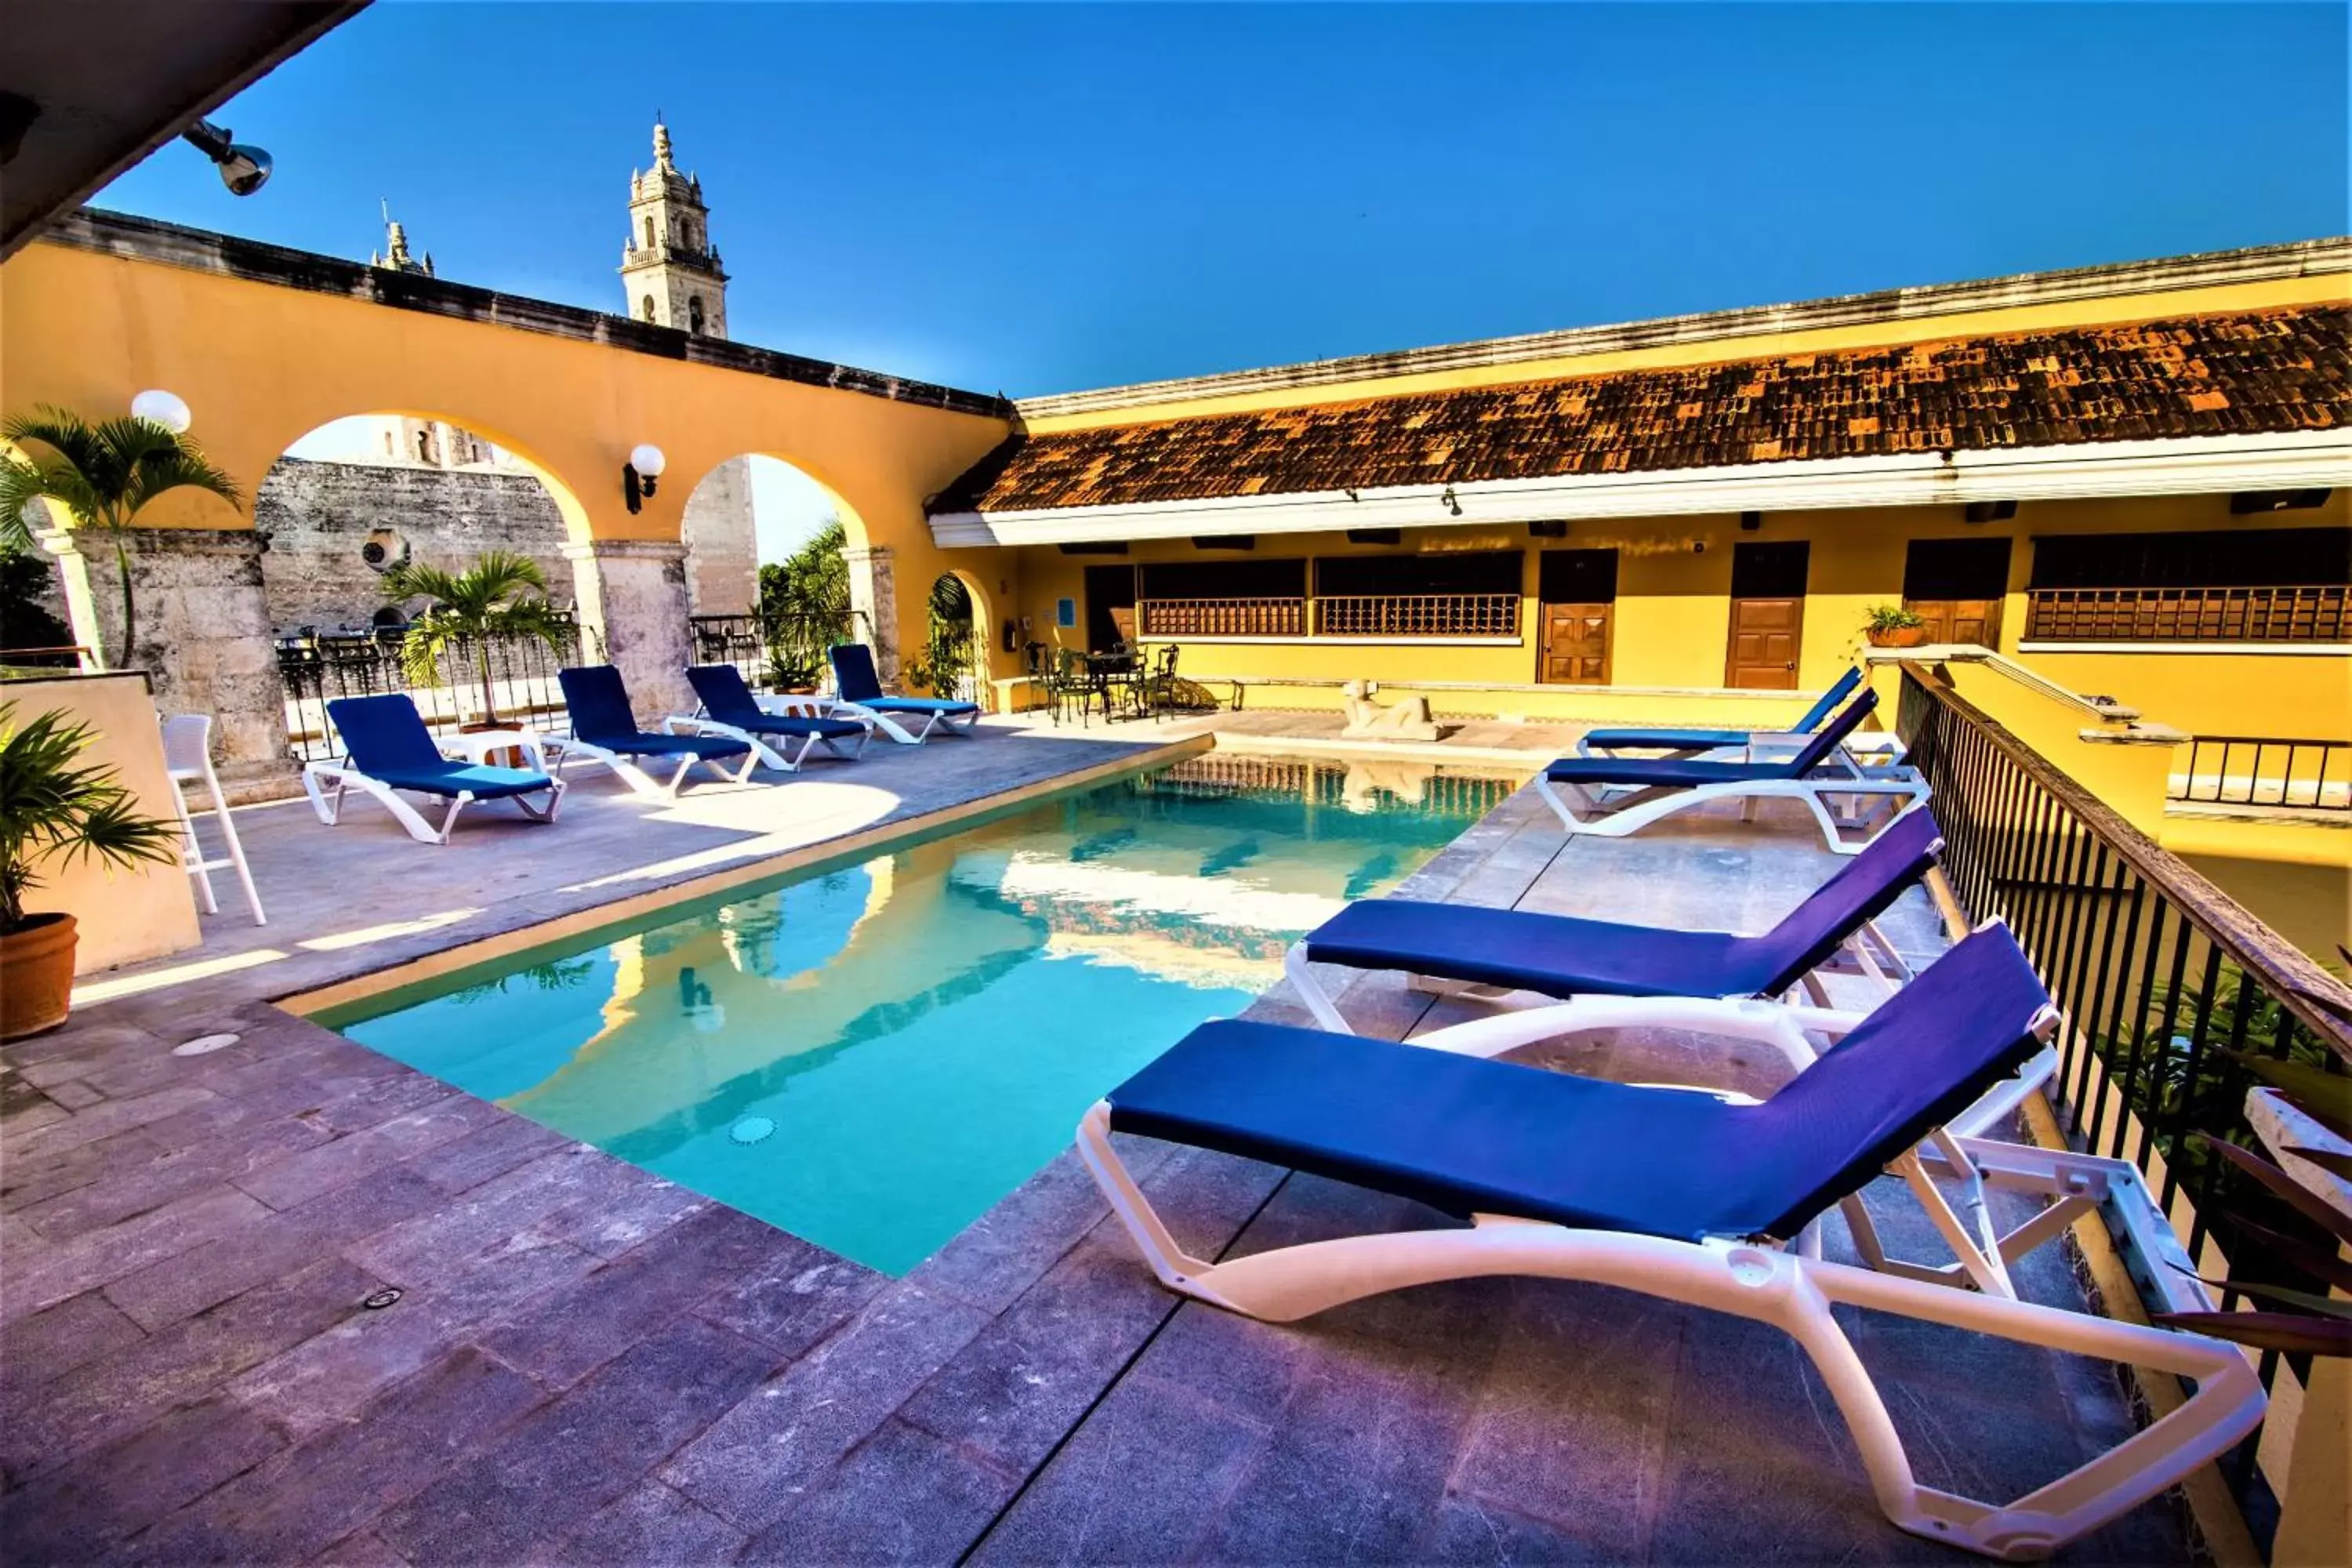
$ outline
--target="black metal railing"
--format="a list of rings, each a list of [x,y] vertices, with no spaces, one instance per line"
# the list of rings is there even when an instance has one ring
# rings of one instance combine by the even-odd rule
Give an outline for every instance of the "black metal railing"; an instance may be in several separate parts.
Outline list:
[[[2062,1072],[2050,1088],[2058,1123],[2080,1149],[2135,1163],[2206,1273],[2326,1294],[2327,1287],[2244,1226],[2253,1222],[2293,1236],[2318,1237],[2199,1140],[2200,1134],[2251,1144],[2243,1105],[2262,1080],[2246,1061],[2266,1056],[2338,1073],[2352,1066],[2352,990],[1967,700],[1927,664],[1905,664],[1897,727],[1934,791],[1932,806],[1948,844],[1943,866],[1967,914],[2006,921],[2068,1020]],[[2261,1363],[2265,1383],[2274,1378],[2280,1358],[2268,1352]],[[2241,1464],[2233,1479],[2250,1481],[2251,1465]]]
[[[278,639],[278,670],[285,686],[289,742],[298,761],[329,760],[341,753],[326,715],[326,703],[337,698],[401,692],[411,696],[428,726],[437,732],[484,721],[487,711],[504,721],[527,723],[560,715],[564,709],[556,672],[568,666],[603,661],[602,648],[593,632],[567,616],[553,644],[535,637],[509,637],[451,645],[436,658],[431,679],[418,679],[404,657],[404,632],[394,627],[372,633],[304,634]]]
[[[740,613],[725,615],[701,615],[689,616],[689,636],[695,662],[705,664],[727,663],[737,666],[752,683],[761,680],[769,659],[770,630],[757,615]]]
[[[2352,742],[2227,736],[2196,736],[2187,742],[2187,762],[2168,780],[2168,799],[2186,803],[2298,807],[2352,812]]]

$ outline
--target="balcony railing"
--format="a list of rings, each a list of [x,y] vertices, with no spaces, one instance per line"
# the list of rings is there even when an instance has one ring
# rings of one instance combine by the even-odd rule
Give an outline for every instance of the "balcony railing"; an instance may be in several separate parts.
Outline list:
[[[2224,588],[2103,588],[2030,590],[2028,641],[2137,641],[2330,642],[2352,639],[2352,586],[2325,585]]]
[[[1148,637],[1378,637],[1402,638],[1464,637],[1513,637],[1519,632],[1520,597],[1515,594],[1339,595],[1307,598],[1147,599],[1137,605],[1138,635]]]
[[[2295,807],[2352,812],[2352,742],[2199,735],[2188,742],[2185,769],[2170,775],[2167,798],[2184,803]]]
[[[1187,598],[1142,600],[1138,605],[1138,633],[1143,637],[1303,637],[1307,624],[1305,598]]]
[[[1517,594],[1454,594],[1444,595],[1360,595],[1326,596],[1314,600],[1316,632],[1324,636],[1374,636],[1405,637],[1512,637],[1517,634],[1520,600]]]
[[[2259,1209],[2260,1224],[2298,1234],[2296,1218],[2263,1203],[2260,1188],[2198,1140],[2199,1133],[2247,1144],[2246,1093],[2262,1082],[2244,1059],[2267,1056],[2336,1073],[2352,1065],[2352,991],[1958,694],[1926,664],[1905,665],[1897,727],[1934,790],[1932,807],[1948,843],[1943,863],[1960,904],[1973,919],[2003,918],[2068,1019],[2062,1070],[2049,1089],[2059,1125],[2078,1148],[2136,1163],[2205,1272],[2325,1295],[2328,1288],[2240,1218]],[[2280,1356],[2266,1352],[2260,1365],[2266,1384],[2278,1374]],[[2232,1474],[2243,1493],[2252,1465],[2241,1462]]]

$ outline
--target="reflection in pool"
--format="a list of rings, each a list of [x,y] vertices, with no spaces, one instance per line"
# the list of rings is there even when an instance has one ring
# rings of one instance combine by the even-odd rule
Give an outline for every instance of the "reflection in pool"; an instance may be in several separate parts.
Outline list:
[[[1368,768],[1213,752],[1082,791],[593,946],[494,973],[453,975],[446,992],[340,1027],[369,1047],[870,1266],[899,1273],[927,1256],[1066,1146],[1084,1108],[1203,1018],[1239,1012],[1277,978],[1286,945],[1351,899],[1385,892],[1510,791],[1513,782],[1389,764]]]

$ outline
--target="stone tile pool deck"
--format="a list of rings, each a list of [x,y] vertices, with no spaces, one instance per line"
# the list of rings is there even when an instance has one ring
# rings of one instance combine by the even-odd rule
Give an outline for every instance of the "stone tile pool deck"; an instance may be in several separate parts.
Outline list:
[[[1394,1294],[1280,1328],[1231,1316],[1160,1290],[1067,1153],[905,1279],[889,1279],[446,1087],[267,1005],[268,973],[315,976],[451,941],[436,928],[359,957],[335,947],[88,1007],[68,1029],[0,1050],[0,1538],[12,1563],[467,1563],[1394,1562],[1963,1561],[1883,1522],[1827,1395],[1792,1345],[1765,1328],[1590,1286],[1488,1279]],[[1412,896],[1699,925],[1765,926],[1832,868],[1802,818],[1769,805],[1754,827],[1694,814],[1636,839],[1563,841],[1541,805],[1521,791],[1417,873]],[[2130,1411],[2107,1368],[1918,1325],[1860,1317],[1853,1329],[1930,1483],[2024,1490],[2116,1437]],[[1180,1237],[1208,1257],[1438,1216],[1372,1194],[1226,1157],[1139,1143],[1134,1166]],[[894,794],[942,801],[948,771],[999,779],[1029,741],[1007,737],[890,758]],[[2069,1551],[2072,1562],[2180,1562],[2192,1554],[2176,1509],[2158,1500]],[[1362,1031],[1400,1037],[1461,1012],[1377,975],[1351,984],[1342,1004]],[[1671,1073],[1675,1041],[1596,1047],[1604,1071]],[[1933,917],[1915,894],[1893,922],[1906,948],[1934,947]],[[2082,1299],[2061,1259],[2030,1269],[2034,1300]],[[244,1039],[210,1056],[173,1057],[171,1045],[220,1026]],[[389,842],[433,871],[467,853]],[[1278,989],[1252,1016],[1297,1016]]]

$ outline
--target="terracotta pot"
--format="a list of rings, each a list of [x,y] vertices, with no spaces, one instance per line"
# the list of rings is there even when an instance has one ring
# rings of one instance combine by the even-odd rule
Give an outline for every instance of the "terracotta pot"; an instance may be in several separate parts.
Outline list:
[[[50,1029],[65,1022],[68,1015],[77,942],[77,923],[70,914],[50,913],[33,915],[25,929],[0,936],[0,1040],[15,1039]]]
[[[1869,630],[1866,634],[1869,641],[1874,647],[1903,648],[1922,646],[1927,639],[1928,627],[1923,626]]]

